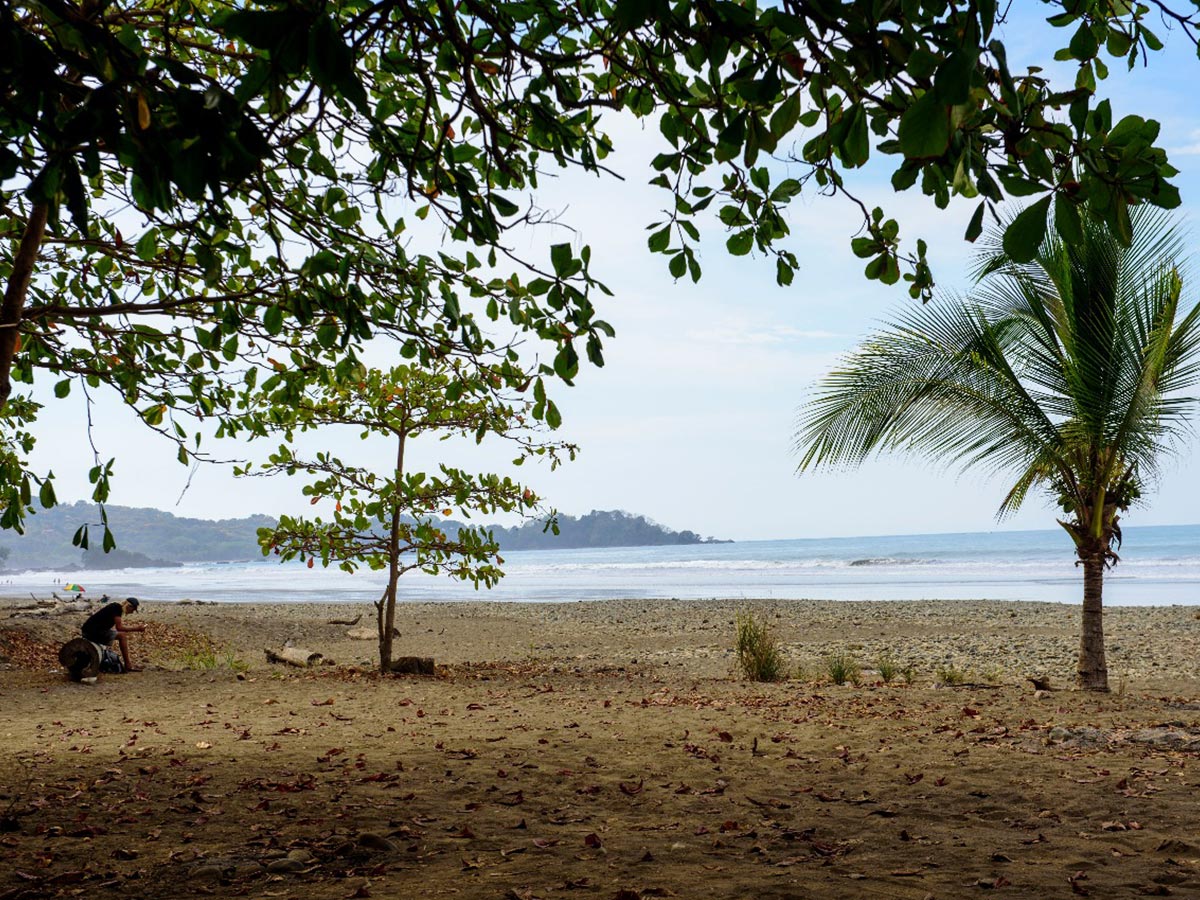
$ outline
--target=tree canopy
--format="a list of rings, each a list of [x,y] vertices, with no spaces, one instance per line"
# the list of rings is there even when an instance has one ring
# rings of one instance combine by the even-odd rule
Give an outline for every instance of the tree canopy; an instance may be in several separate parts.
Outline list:
[[[616,150],[605,125],[619,114],[653,120],[664,141],[650,177],[664,192],[664,215],[648,227],[648,250],[665,255],[671,275],[699,279],[701,228],[717,225],[731,254],[762,253],[787,285],[803,260],[788,242],[787,203],[807,189],[853,197],[853,173],[877,153],[893,160],[896,190],[917,187],[944,207],[953,194],[980,199],[966,237],[977,237],[987,213],[1010,196],[1037,198],[1009,227],[1004,248],[1015,258],[1031,258],[1042,238],[1049,209],[1066,237],[1093,216],[1128,242],[1130,206],[1179,204],[1155,123],[1094,100],[1109,61],[1132,65],[1163,47],[1154,30],[1164,21],[1195,42],[1195,9],[1101,0],[1042,4],[1078,72],[1074,85],[1052,85],[1038,69],[1013,71],[997,31],[1006,7],[991,0],[895,0],[883,3],[789,0],[770,6],[719,0],[513,0],[281,0],[243,4],[211,0],[36,0],[0,6],[0,274],[6,289],[0,314],[1,526],[18,528],[36,493],[42,506],[55,503],[52,480],[28,466],[38,411],[25,386],[53,378],[55,395],[112,388],[189,461],[207,456],[203,435],[234,436],[269,432],[274,410],[298,400],[317,373],[330,369],[349,379],[369,343],[389,339],[402,357],[420,364],[451,357],[493,367],[508,387],[541,391],[531,414],[555,428],[562,419],[545,382],[574,380],[583,357],[598,366],[612,330],[597,310],[598,281],[589,247],[561,243],[521,253],[511,235],[546,220],[536,201],[539,177],[564,166],[606,175],[605,159]],[[906,237],[884,210],[862,208],[864,229],[851,243],[871,279],[906,283],[914,297],[927,297],[933,285],[923,242]],[[107,498],[113,462],[98,450],[91,475],[97,501]]]

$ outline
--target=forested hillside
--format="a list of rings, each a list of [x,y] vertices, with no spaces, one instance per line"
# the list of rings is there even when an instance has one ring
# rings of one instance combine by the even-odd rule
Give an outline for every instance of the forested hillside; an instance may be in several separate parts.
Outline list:
[[[493,531],[502,548],[507,550],[666,545],[692,544],[714,542],[711,538],[706,539],[689,530],[679,532],[668,529],[641,516],[622,511],[593,511],[581,517],[560,515],[558,519],[559,534],[555,535],[539,522],[530,522],[510,528],[494,527]]]
[[[244,560],[260,558],[257,529],[275,525],[275,518],[263,515],[217,521],[178,517],[157,509],[107,506],[109,522],[118,542],[117,551],[104,555],[99,550],[100,528],[94,529],[96,547],[86,553],[72,545],[72,537],[82,524],[98,525],[99,517],[92,503],[64,504],[29,517],[25,536],[8,531],[0,539],[0,567],[16,570],[35,568],[108,568],[176,565],[182,563]],[[641,516],[621,511],[593,511],[581,517],[559,515],[559,535],[545,529],[540,521],[513,527],[492,526],[502,550],[695,544],[707,541],[692,531],[672,531]],[[440,525],[451,532],[463,524],[447,519]]]
[[[108,568],[115,562],[122,566],[157,565],[174,563],[252,559],[261,555],[256,540],[257,528],[274,525],[273,517],[259,515],[218,521],[178,517],[158,509],[107,506],[108,520],[117,540],[119,555],[115,557],[99,553],[100,530],[98,513],[92,503],[78,502],[58,506],[29,517],[25,536],[7,532],[0,539],[0,546],[10,549],[7,565],[8,569],[77,567],[83,563],[83,553],[72,545],[72,537],[82,524],[93,525],[96,548],[89,553],[88,568]]]

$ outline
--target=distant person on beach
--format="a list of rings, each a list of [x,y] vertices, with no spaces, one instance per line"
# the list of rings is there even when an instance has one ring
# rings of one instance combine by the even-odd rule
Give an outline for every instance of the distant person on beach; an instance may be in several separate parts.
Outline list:
[[[104,606],[88,618],[81,628],[82,636],[93,643],[108,647],[115,641],[119,644],[120,652],[125,672],[139,672],[141,668],[131,665],[126,635],[130,633],[140,633],[145,631],[145,624],[135,625],[126,625],[123,618],[137,611],[140,604],[137,598],[131,597],[122,602],[113,602]]]

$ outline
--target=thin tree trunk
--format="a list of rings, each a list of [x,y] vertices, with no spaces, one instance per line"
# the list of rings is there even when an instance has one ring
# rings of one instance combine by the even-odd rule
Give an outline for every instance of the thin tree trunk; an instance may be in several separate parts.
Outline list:
[[[1104,555],[1100,553],[1081,554],[1084,572],[1084,588],[1080,650],[1077,677],[1078,686],[1083,690],[1105,692],[1109,691],[1104,640],[1102,595],[1104,570]]]
[[[33,205],[13,261],[13,265],[0,310],[0,411],[4,408],[12,391],[11,376],[12,365],[18,348],[18,337],[29,286],[36,264],[37,256],[43,240],[49,208],[45,202]]]
[[[399,574],[399,553],[400,509],[397,504],[392,510],[388,545],[389,563],[389,579],[387,589],[379,607],[380,647],[380,672],[385,675],[390,672],[392,657],[396,596]],[[405,436],[402,432],[399,437],[395,473],[397,491],[403,472]]]

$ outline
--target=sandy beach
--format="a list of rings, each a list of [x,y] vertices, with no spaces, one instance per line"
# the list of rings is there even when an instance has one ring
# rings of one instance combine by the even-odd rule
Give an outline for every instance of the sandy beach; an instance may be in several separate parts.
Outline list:
[[[76,896],[110,888],[125,896],[597,898],[952,898],[996,891],[1005,896],[1200,896],[1197,784],[1200,779],[1200,609],[1190,607],[1111,608],[1107,617],[1111,695],[1071,692],[1079,613],[1073,606],[1003,602],[619,601],[566,604],[411,604],[399,608],[396,653],[435,657],[437,675],[380,679],[373,671],[374,643],[351,635],[374,624],[370,604],[145,605],[146,634],[131,638],[142,672],[73,685],[60,672],[53,652],[78,626],[77,618],[21,614],[13,600],[0,604],[0,849],[0,900]],[[773,628],[794,675],[777,684],[748,683],[734,671],[734,618],[747,608]],[[323,653],[333,663],[304,670],[267,664],[263,650],[289,643]],[[860,684],[830,684],[825,659],[839,652],[861,663]],[[885,652],[910,672],[885,685],[874,666]],[[1028,677],[1046,678],[1056,690],[1036,692]],[[356,626],[328,624],[363,613]]]

